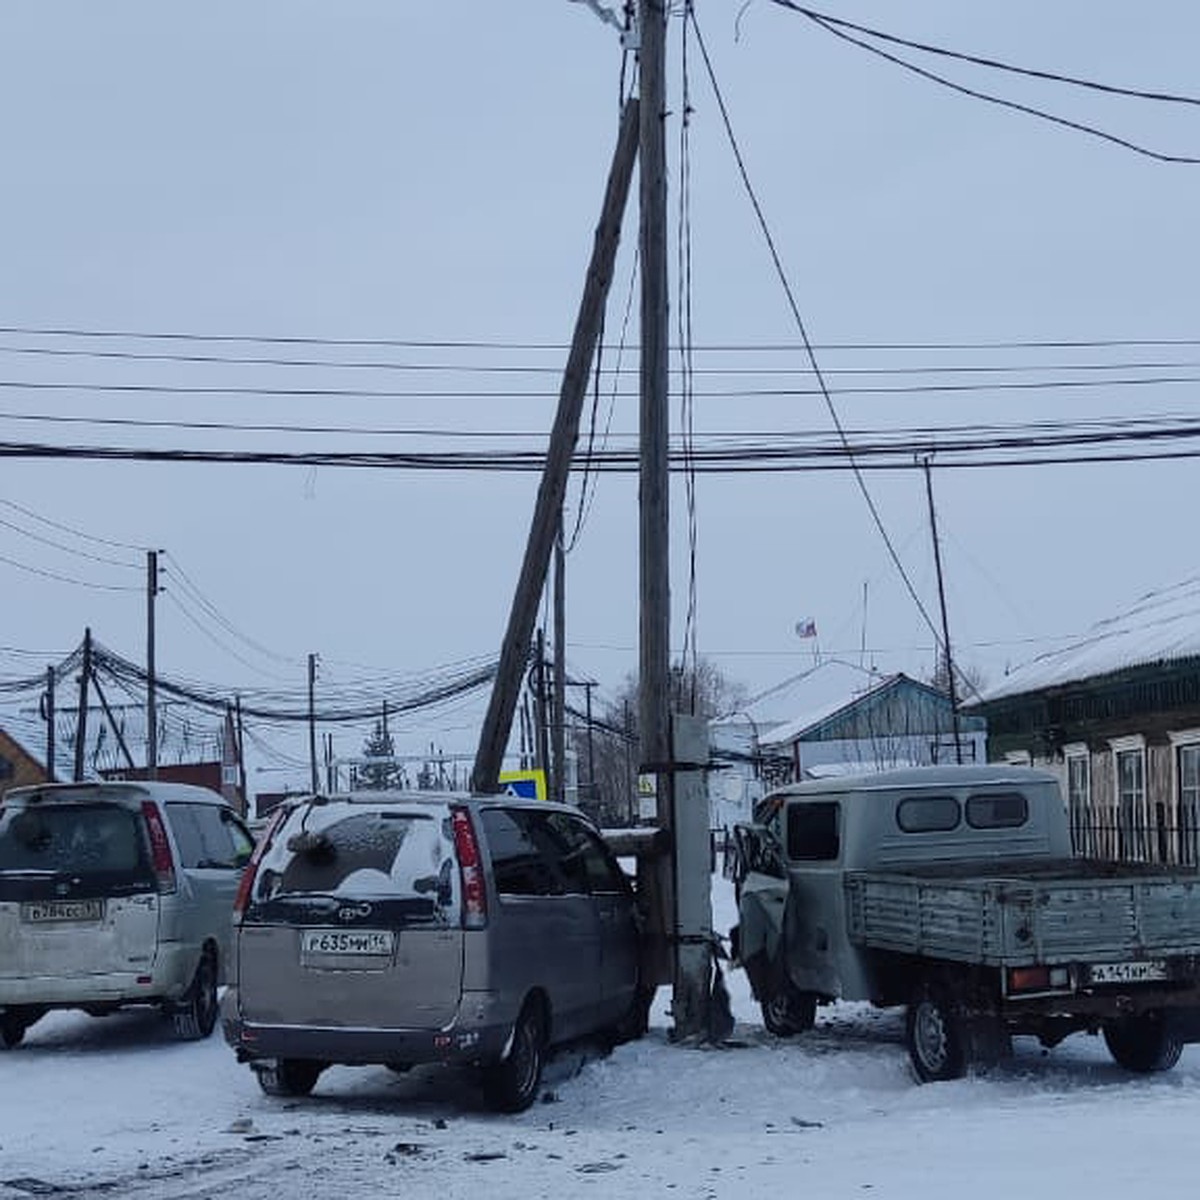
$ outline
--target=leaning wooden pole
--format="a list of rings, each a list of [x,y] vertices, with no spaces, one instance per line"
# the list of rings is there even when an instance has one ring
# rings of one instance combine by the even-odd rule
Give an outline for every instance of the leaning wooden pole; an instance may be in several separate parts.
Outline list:
[[[528,657],[534,624],[557,532],[570,469],[575,450],[587,384],[611,282],[622,221],[638,148],[639,106],[636,98],[626,102],[590,263],[560,393],[558,408],[495,680],[473,768],[472,786],[479,793],[495,792]]]

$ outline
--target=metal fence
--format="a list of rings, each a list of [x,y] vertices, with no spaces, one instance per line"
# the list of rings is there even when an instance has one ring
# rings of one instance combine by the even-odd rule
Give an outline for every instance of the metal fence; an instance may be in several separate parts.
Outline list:
[[[1193,867],[1200,864],[1200,823],[1194,815],[1169,812],[1162,804],[1152,813],[1097,813],[1077,812],[1071,813],[1070,826],[1073,851],[1078,856],[1114,861],[1150,863]]]

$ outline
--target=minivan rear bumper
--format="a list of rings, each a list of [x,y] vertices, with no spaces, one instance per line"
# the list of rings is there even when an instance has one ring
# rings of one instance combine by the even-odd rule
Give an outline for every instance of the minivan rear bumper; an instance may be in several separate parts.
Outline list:
[[[277,1025],[248,1022],[242,1016],[236,987],[229,986],[222,999],[221,1014],[223,1034],[242,1062],[266,1059],[296,1058],[343,1064],[487,1063],[501,1059],[511,1035],[512,1022],[499,1021],[489,993],[465,994],[455,1020],[442,1029],[396,1029]]]
[[[136,1004],[178,999],[187,988],[197,955],[197,948],[177,943],[160,945],[155,961],[141,971],[110,971],[73,975],[30,974],[0,976],[0,1007],[31,1004],[70,1007],[99,1003],[112,1004]]]

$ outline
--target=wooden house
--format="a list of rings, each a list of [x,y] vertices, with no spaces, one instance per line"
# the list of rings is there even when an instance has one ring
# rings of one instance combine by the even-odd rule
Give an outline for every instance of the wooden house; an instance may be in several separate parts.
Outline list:
[[[47,781],[47,775],[44,765],[25,749],[11,734],[0,727],[0,798],[11,788],[42,783]]]
[[[1017,669],[965,708],[988,718],[988,758],[1049,768],[1060,776],[1077,853],[1106,859],[1192,865],[1200,861],[1200,578],[1144,597],[1126,612],[1102,622],[1073,644],[1042,656]]]

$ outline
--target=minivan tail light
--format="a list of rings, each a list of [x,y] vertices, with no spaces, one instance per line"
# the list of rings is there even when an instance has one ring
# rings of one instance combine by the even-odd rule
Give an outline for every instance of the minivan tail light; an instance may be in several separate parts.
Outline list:
[[[241,923],[247,908],[259,865],[271,841],[274,834],[284,818],[287,810],[281,806],[275,810],[268,825],[257,841],[240,879],[233,906],[233,918],[236,923]]]
[[[147,831],[151,850],[152,867],[156,877],[157,889],[160,893],[168,893],[176,891],[176,876],[170,844],[160,810],[153,801],[143,801],[141,808]]]
[[[487,904],[485,880],[478,843],[469,812],[466,808],[454,807],[451,811],[451,820],[456,852],[459,864],[463,898],[463,924],[465,928],[481,928],[487,924]]]

